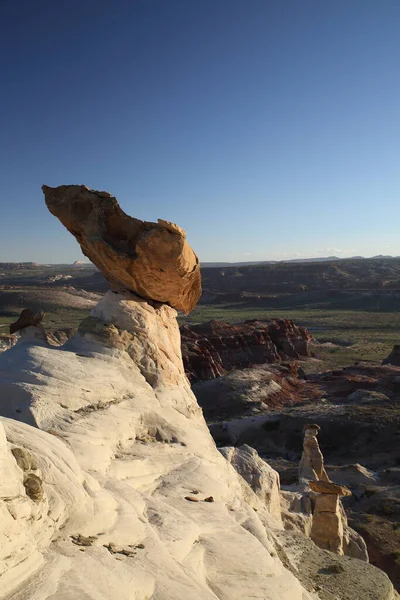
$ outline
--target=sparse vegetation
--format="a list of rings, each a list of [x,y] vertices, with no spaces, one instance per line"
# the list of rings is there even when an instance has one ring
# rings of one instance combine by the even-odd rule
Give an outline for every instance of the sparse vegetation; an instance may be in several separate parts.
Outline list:
[[[285,309],[267,311],[255,307],[246,309],[242,304],[230,305],[199,305],[190,315],[178,317],[181,322],[193,323],[204,322],[213,319],[226,321],[230,323],[250,319],[268,320],[273,319],[293,319],[296,324],[304,326],[308,328],[320,346],[316,345],[314,349],[315,356],[324,363],[308,367],[317,371],[326,368],[337,368],[344,367],[359,361],[381,362],[390,352],[394,344],[400,342],[400,313],[392,312],[372,312],[361,310],[325,310],[307,307],[295,310]],[[336,346],[323,346],[327,341]]]
[[[293,319],[297,324],[307,327],[319,344],[313,349],[318,362],[307,364],[307,371],[319,371],[329,368],[339,368],[361,361],[381,362],[400,339],[400,315],[398,311],[400,287],[400,259],[364,259],[322,263],[280,263],[244,267],[214,268],[203,269],[204,302],[208,295],[214,295],[219,302],[232,291],[238,300],[208,304],[200,303],[190,315],[179,315],[179,322],[196,323],[213,319],[235,322],[250,319]],[[36,265],[27,263],[19,265],[3,264],[0,294],[0,326],[11,323],[22,309],[33,303],[46,312],[45,328],[50,329],[74,327],[88,314],[87,310],[56,299],[57,293],[68,293],[68,289],[93,291],[107,289],[107,284],[94,266],[74,267],[70,265]],[[63,286],[60,282],[50,283],[51,278],[60,274],[70,277]]]

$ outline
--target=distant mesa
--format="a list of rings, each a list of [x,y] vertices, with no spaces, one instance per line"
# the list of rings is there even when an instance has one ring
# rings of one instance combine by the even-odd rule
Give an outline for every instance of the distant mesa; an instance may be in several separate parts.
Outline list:
[[[201,280],[199,260],[187,241],[184,230],[172,223],[159,219],[157,223],[147,222],[128,216],[120,207],[115,197],[107,192],[92,190],[82,185],[65,185],[54,188],[43,185],[43,190],[47,207],[77,239],[84,254],[97,266],[114,289],[126,289],[149,301],[161,302],[188,313],[195,307],[201,295]]]

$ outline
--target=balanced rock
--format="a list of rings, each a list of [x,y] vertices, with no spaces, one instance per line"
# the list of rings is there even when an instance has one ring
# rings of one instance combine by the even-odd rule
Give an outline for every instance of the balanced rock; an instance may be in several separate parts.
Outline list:
[[[99,269],[114,288],[124,288],[147,300],[165,303],[177,309],[188,313],[194,308],[201,295],[201,280],[199,260],[187,241],[184,230],[172,223],[158,219],[158,223],[142,221],[131,217],[122,211],[115,197],[107,192],[92,190],[82,185],[65,185],[54,188],[43,185],[43,190],[47,207],[77,239],[83,252]]]
[[[310,481],[309,486],[312,491],[322,494],[327,494],[341,496],[351,496],[351,491],[347,488],[329,481],[318,480],[320,481]]]
[[[320,494],[316,499],[311,532],[311,538],[320,548],[329,550],[339,555],[344,555],[343,543],[344,531],[344,522],[339,501],[339,496],[331,494]],[[316,482],[314,482],[310,482],[310,485]]]

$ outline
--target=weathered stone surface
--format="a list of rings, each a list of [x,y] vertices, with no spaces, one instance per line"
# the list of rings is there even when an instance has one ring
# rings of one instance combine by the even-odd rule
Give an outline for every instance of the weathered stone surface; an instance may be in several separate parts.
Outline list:
[[[270,514],[281,522],[280,488],[279,477],[278,473],[274,470],[260,457],[255,449],[245,444],[237,448],[231,447],[219,448],[220,451],[249,485],[267,508]]]
[[[296,491],[281,490],[281,498],[282,518],[285,530],[299,531],[309,537],[310,537],[313,518],[313,504],[309,495]]]
[[[41,322],[45,316],[44,312],[36,313],[30,309],[23,309],[20,316],[15,322],[10,325],[10,334],[13,334],[27,327],[32,326],[38,326]]]
[[[339,511],[339,496],[335,494],[321,494],[316,498],[315,505],[315,512],[330,512],[335,513]]]
[[[29,473],[24,479],[23,483],[27,494],[32,500],[36,502],[40,502],[43,498],[44,494],[42,485],[42,481],[37,475]]]
[[[317,496],[311,492],[301,493],[297,491],[281,491],[282,517],[286,531],[300,531],[308,537],[312,537],[315,543],[324,549],[330,549],[335,552],[339,551],[341,554],[364,561],[369,563],[369,558],[366,544],[362,537],[348,525],[347,516],[338,495],[330,494],[321,494]],[[336,518],[329,518],[328,513],[334,514]]]
[[[361,389],[352,393],[348,396],[348,400],[353,403],[363,405],[372,405],[374,406],[380,403],[388,403],[389,399],[388,395],[384,394],[385,393],[369,390],[365,390]]]
[[[2,423],[0,421],[0,501],[5,498],[12,498],[23,494],[22,481],[20,477],[20,472],[7,446],[7,441]]]
[[[319,399],[319,392],[299,376],[297,363],[276,363],[244,369],[236,369],[223,376],[211,380],[198,382],[192,385],[192,389],[203,411],[205,417],[210,423],[221,424],[226,420],[230,421],[235,418],[241,419],[245,416],[267,414],[273,409],[278,409],[304,402],[308,402]],[[222,445],[230,444],[229,440],[220,440]],[[265,443],[265,435],[260,435],[260,442]],[[249,437],[249,445],[255,446]]]
[[[17,343],[17,335],[0,334],[0,353],[7,350]]]
[[[347,518],[339,499],[340,495],[351,495],[350,491],[345,487],[331,483],[324,467],[324,460],[317,439],[320,428],[318,424],[305,424],[304,432],[303,452],[299,469],[299,481],[302,485],[307,484],[312,491],[318,493],[317,497],[312,499],[314,507],[310,537],[320,548],[329,550],[340,555],[344,555],[344,532],[347,527]]]
[[[310,424],[304,426],[304,433],[303,452],[299,468],[299,481],[302,483],[321,480],[325,481],[329,481],[329,478],[325,472],[323,456],[319,447],[317,437],[320,427],[316,424]]]
[[[158,223],[146,222],[131,217],[122,211],[115,197],[108,193],[92,190],[85,186],[66,185],[53,188],[43,185],[42,189],[44,193],[47,207],[77,239],[83,252],[101,271],[113,287],[126,289],[147,300],[165,303],[179,310],[190,312],[195,306],[201,294],[201,278],[198,258],[187,242],[184,230],[172,223],[159,219]]]
[[[322,494],[328,494],[342,496],[351,496],[351,491],[347,488],[343,486],[328,481],[324,481],[320,480],[321,481],[310,481],[309,486],[313,491]]]
[[[14,457],[19,467],[24,471],[37,470],[37,464],[35,459],[29,451],[23,448],[16,447],[11,450]]]
[[[181,360],[179,332],[172,307],[154,307],[132,295],[108,293],[83,326],[62,348],[36,343],[21,343],[0,356],[1,412],[17,418],[0,418],[6,431],[12,481],[23,476],[11,453],[11,447],[26,448],[38,460],[46,496],[36,504],[24,494],[24,511],[31,511],[31,518],[15,518],[16,502],[11,511],[0,500],[0,598],[17,600],[59,598],[65,600],[111,598],[126,600],[150,598],[168,600],[241,600],[250,597],[274,600],[312,600],[316,586],[329,586],[335,580],[325,595],[350,600],[393,600],[392,587],[386,575],[370,565],[323,552],[303,535],[285,532],[267,509],[261,487],[259,496],[217,451],[186,378]],[[342,564],[346,572],[329,577],[318,572],[333,562]],[[96,537],[91,546],[78,547],[70,541],[79,534],[85,538]],[[187,495],[199,496],[200,502],[185,501]],[[15,414],[15,406],[23,403],[25,409]],[[213,496],[213,504],[201,501]]]
[[[233,324],[213,320],[209,322],[196,325],[182,325],[181,330],[183,360],[187,374],[192,383],[216,378],[231,370],[245,368],[260,364],[280,362],[289,358],[297,358],[311,356],[309,347],[312,336],[305,328],[296,326],[295,322],[288,320],[273,320],[268,322],[252,321]]]
[[[363,561],[369,562],[369,558],[367,546],[365,541],[362,536],[347,525],[344,529],[343,546],[344,554],[353,558],[356,558]]]
[[[337,403],[338,401],[345,402],[351,401],[353,404],[362,403],[360,404],[371,403],[384,404],[385,399],[384,394],[392,401],[400,390],[400,370],[398,366],[391,365],[387,364],[383,365],[375,365],[360,363],[338,370],[330,371],[308,376],[308,380],[317,383],[323,390],[324,397]],[[367,394],[369,391],[380,394],[373,400],[372,395],[368,398]]]
[[[317,497],[315,507],[311,532],[311,538],[320,548],[329,550],[340,555],[344,555],[343,546],[343,520],[339,509],[338,496],[331,496],[334,500],[327,504],[326,500],[322,495]],[[336,499],[336,508],[333,510],[335,506]]]

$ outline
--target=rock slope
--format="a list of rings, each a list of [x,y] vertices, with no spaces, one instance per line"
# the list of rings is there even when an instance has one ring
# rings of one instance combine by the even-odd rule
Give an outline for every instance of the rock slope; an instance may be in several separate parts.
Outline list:
[[[358,600],[367,596],[371,600],[394,600],[393,588],[386,574],[356,559],[348,561],[321,550],[301,535],[296,540],[283,529],[278,501],[279,493],[278,477],[251,449],[227,450],[225,458],[215,446],[184,371],[176,313],[171,306],[176,299],[188,308],[193,302],[193,288],[181,281],[181,288],[164,289],[152,280],[154,287],[165,294],[165,303],[146,300],[125,290],[109,291],[64,346],[51,346],[42,327],[30,324],[21,329],[18,343],[0,356],[0,600],[237,600]],[[85,203],[69,204],[71,186],[63,187],[59,194],[67,197],[71,222],[85,221]],[[88,226],[76,235],[92,241],[98,229]],[[116,209],[113,197],[100,195],[98,203]],[[124,238],[126,252],[135,251],[136,238]],[[119,267],[126,265],[126,256],[113,255]],[[144,281],[153,279],[148,273]]]
[[[155,308],[133,295],[109,292],[83,323],[77,333],[62,347],[49,346],[31,326],[25,329],[18,344],[0,356],[1,425],[0,466],[1,547],[0,569],[2,583],[0,598],[18,600],[112,599],[196,600],[257,598],[272,600],[305,600],[330,597],[314,590],[312,577],[305,577],[302,584],[293,572],[292,558],[281,548],[286,535],[276,513],[276,503],[263,498],[276,498],[276,477],[263,478],[271,485],[268,494],[252,489],[215,447],[185,375],[180,352],[180,338],[174,310],[165,305]],[[351,561],[352,590],[345,598],[361,598],[368,584],[370,599],[389,600],[393,597],[392,586],[384,574],[371,566],[368,579],[360,577],[367,567],[359,561]],[[26,473],[11,452],[18,448],[29,453],[34,463]],[[37,477],[36,493],[28,495],[27,476]],[[331,560],[319,550],[322,561]]]

